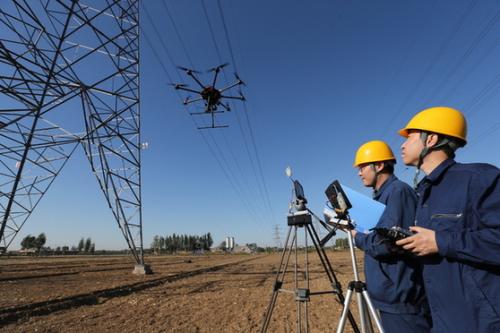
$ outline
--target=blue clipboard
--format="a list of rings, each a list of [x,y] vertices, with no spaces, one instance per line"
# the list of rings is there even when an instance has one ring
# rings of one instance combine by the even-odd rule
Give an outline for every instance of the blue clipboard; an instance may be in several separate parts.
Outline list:
[[[356,230],[362,232],[368,232],[370,229],[375,227],[385,209],[385,205],[365,195],[358,192],[343,184],[340,184],[352,205],[352,207],[349,211],[349,215],[356,225]]]

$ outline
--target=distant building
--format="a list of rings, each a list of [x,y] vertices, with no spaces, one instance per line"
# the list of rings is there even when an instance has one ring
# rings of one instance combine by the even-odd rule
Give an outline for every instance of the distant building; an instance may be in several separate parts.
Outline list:
[[[232,252],[235,253],[242,253],[251,254],[255,252],[248,246],[246,245],[239,246],[241,245],[235,245]]]
[[[233,250],[235,246],[234,237],[226,237],[225,242],[225,247],[226,251],[230,251],[229,252],[233,251]]]
[[[29,248],[27,249],[22,249],[18,251],[19,254],[24,255],[33,255],[37,253],[37,250],[34,248]]]

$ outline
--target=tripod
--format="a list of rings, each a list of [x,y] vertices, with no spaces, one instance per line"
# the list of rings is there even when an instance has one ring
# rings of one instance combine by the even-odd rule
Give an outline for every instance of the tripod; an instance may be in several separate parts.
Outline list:
[[[273,292],[268,306],[266,310],[264,321],[261,331],[263,333],[267,331],[276,302],[279,293],[288,293],[295,296],[297,316],[296,321],[297,332],[309,332],[308,311],[308,303],[310,300],[310,296],[326,294],[335,294],[340,304],[345,302],[340,284],[335,275],[329,260],[322,246],[326,241],[320,240],[312,222],[312,212],[305,208],[305,209],[288,216],[288,225],[289,227],[279,266],[273,288]],[[308,237],[309,236],[321,261],[323,269],[329,280],[333,290],[311,292],[309,283]],[[298,229],[303,227],[304,233],[305,250],[304,261],[304,281],[299,284],[298,259]],[[294,253],[294,290],[288,290],[283,288],[283,283],[292,252]],[[345,319],[349,319],[354,332],[359,333],[357,325],[350,311],[344,307],[343,316],[345,326]],[[326,237],[331,238],[331,234]]]
[[[350,314],[349,307],[353,292],[355,292],[357,296],[358,305],[361,322],[361,329],[362,333],[374,332],[367,311],[371,314],[371,318],[375,321],[377,327],[380,333],[384,333],[379,317],[374,308],[366,288],[366,284],[359,279],[356,263],[356,259],[354,249],[353,238],[350,231],[353,227],[348,216],[346,216],[348,221],[347,226],[342,229],[347,233],[352,265],[354,276],[354,280],[349,282],[348,288],[344,302],[344,306],[340,320],[336,332],[341,333],[344,331],[345,323]]]

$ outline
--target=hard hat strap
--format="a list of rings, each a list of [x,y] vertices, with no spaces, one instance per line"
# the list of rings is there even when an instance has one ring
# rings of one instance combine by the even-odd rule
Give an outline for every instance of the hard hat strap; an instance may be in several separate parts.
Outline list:
[[[426,144],[428,133],[426,132],[420,132],[420,138],[424,146],[424,147],[419,155],[419,157],[418,162],[416,168],[416,172],[413,181],[413,185],[414,189],[416,189],[418,184],[418,178],[420,174],[420,169],[423,163],[423,161],[425,157],[431,150]]]
[[[375,176],[372,182],[371,181],[370,187],[374,188],[374,190],[378,179],[379,173],[376,169],[375,164],[376,163],[370,163],[370,166],[372,170],[375,174]]]
[[[452,140],[447,137],[442,137],[444,136],[439,137],[438,143],[432,147],[427,147],[426,143],[429,133],[427,132],[420,132],[420,138],[424,146],[419,156],[419,159],[417,165],[416,173],[413,180],[414,188],[416,190],[418,183],[418,179],[424,159],[431,151],[444,148],[445,151],[452,153],[454,158],[454,152],[459,146]]]

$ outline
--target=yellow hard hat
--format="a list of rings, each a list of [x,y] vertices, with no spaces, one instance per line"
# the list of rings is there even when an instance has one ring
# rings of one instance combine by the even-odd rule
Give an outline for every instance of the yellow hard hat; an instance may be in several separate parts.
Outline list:
[[[467,124],[465,118],[461,112],[453,108],[447,107],[433,107],[424,110],[416,114],[408,123],[405,128],[400,130],[399,134],[404,137],[408,137],[409,131],[413,129],[431,132],[444,135],[455,138],[460,139],[465,146],[467,131]]]
[[[396,160],[393,153],[391,149],[385,142],[381,141],[370,141],[360,146],[355,155],[354,167],[357,167],[362,164],[377,162],[392,160]]]

